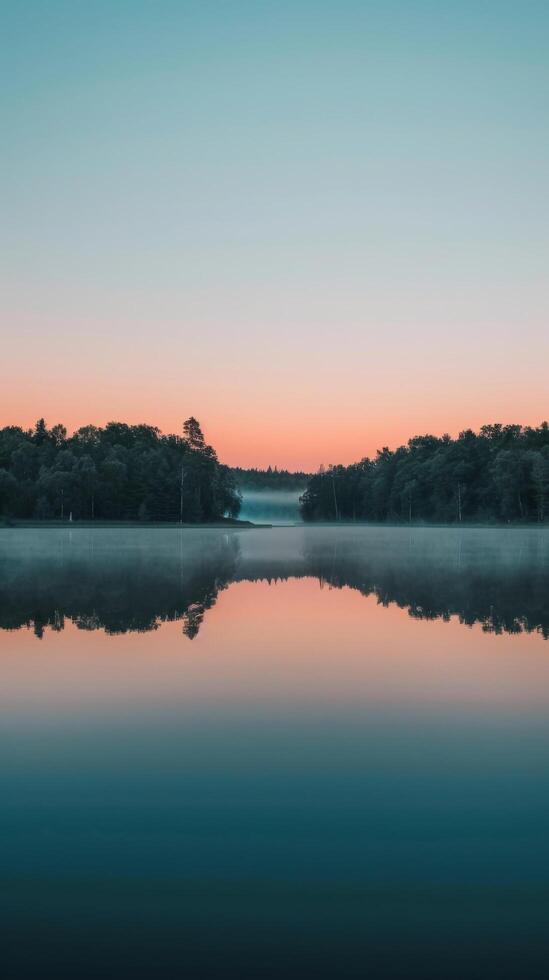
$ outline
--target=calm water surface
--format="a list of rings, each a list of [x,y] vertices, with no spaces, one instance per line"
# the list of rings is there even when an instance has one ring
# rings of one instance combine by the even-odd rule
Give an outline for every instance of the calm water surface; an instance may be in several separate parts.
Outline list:
[[[549,967],[549,531],[296,527],[260,531],[178,530],[4,530],[0,532],[0,831],[2,973],[4,977],[305,977],[546,978]]]

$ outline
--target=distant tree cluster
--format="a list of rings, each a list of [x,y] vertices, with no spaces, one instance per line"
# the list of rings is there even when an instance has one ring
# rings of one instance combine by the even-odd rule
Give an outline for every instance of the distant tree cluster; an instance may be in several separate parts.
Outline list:
[[[349,466],[335,465],[312,476],[301,499],[302,514],[305,520],[360,520],[382,522],[545,522],[549,513],[549,425],[544,421],[538,428],[496,424],[482,426],[478,434],[469,429],[460,433],[458,439],[428,435],[415,437],[394,451],[384,448],[372,459],[367,458]]]
[[[260,490],[264,489],[295,490],[301,490],[310,481],[311,475],[301,471],[294,472],[270,466],[266,469],[233,467],[232,471],[236,484],[239,488]]]
[[[11,425],[0,430],[0,514],[13,518],[62,519],[89,519],[202,522],[238,515],[240,500],[230,469],[220,464],[213,448],[207,445],[198,421],[191,417],[184,423],[182,435],[163,435],[156,427],[110,422],[103,428],[90,425],[81,428],[69,437],[64,426],[59,424],[49,429],[42,418],[31,431]]]

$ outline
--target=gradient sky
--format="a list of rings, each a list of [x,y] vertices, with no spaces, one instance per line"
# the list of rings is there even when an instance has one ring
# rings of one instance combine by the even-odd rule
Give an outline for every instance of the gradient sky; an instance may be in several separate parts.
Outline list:
[[[320,462],[350,461],[423,431],[448,432],[494,420],[535,424],[548,417],[549,95],[549,3],[449,0],[303,0],[93,1],[6,2],[2,6],[1,100],[2,330],[0,373],[0,424],[32,424],[38,415],[75,427],[117,418],[179,432],[183,418],[195,413],[224,462],[316,468]]]

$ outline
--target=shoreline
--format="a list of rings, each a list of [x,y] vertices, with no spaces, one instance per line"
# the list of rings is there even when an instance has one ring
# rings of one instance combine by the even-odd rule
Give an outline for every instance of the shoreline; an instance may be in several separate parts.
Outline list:
[[[475,523],[471,522],[453,523],[410,523],[351,521],[319,521],[297,522],[282,524],[260,523],[230,519],[216,522],[192,523],[153,521],[148,522],[108,520],[84,520],[72,521],[64,520],[12,519],[4,520],[0,518],[0,530],[27,529],[64,529],[71,530],[97,528],[106,529],[223,530],[283,529],[292,528],[312,529],[341,528],[383,528],[417,530],[440,529],[451,530],[549,530],[549,522],[537,523],[514,522],[504,523]]]
[[[17,529],[64,529],[71,530],[97,528],[104,529],[166,529],[205,530],[209,529],[240,530],[263,528],[272,528],[271,524],[256,524],[246,521],[230,520],[214,522],[196,523],[186,523],[163,521],[152,522],[108,520],[80,520],[76,521],[56,520],[11,519],[7,521],[0,520],[0,530]]]

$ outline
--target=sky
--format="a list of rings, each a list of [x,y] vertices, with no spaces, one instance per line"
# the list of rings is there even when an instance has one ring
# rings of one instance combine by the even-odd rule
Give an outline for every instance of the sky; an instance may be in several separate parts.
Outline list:
[[[0,346],[0,424],[32,425],[38,416],[74,427],[116,419],[179,432],[186,416],[196,415],[224,463],[314,469],[321,463],[349,462],[420,433],[451,434],[492,421],[536,424],[549,416],[549,126],[549,4],[530,0],[313,0],[156,0],[3,1],[0,70],[1,341]]]

